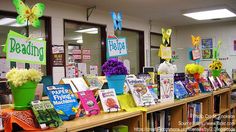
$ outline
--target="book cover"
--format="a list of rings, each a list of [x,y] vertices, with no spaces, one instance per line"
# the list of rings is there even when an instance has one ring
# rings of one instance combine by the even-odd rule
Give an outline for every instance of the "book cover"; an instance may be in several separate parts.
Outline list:
[[[149,86],[153,85],[153,82],[150,74],[138,74],[137,77],[139,79],[143,79],[146,83],[147,86]]]
[[[166,130],[165,129],[165,111],[161,111],[160,114],[160,131]]]
[[[152,88],[148,88],[150,93],[151,93],[151,94],[153,98],[155,103],[158,103],[158,89],[155,87],[150,87]]]
[[[79,105],[75,96],[73,93],[71,88],[69,84],[60,84],[56,85],[48,86],[47,85],[46,92],[51,102],[54,106],[55,110],[56,110],[60,117],[63,121],[65,120],[69,120],[74,119],[78,111],[78,105]]]
[[[200,107],[203,105],[199,102],[198,101],[195,105],[195,123],[200,122],[201,116],[202,110],[201,112],[202,108]]]
[[[78,77],[80,78],[71,78],[71,80],[74,86],[75,86],[78,91],[78,92],[83,91],[84,91],[88,90],[88,86],[85,81],[82,77]]]
[[[210,82],[214,90],[220,89],[219,88],[219,87],[213,76],[210,76],[209,79]]]
[[[224,88],[225,86],[223,82],[221,81],[219,77],[216,77],[216,81],[218,82],[220,88]]]
[[[99,95],[103,109],[105,112],[109,112],[118,111],[120,110],[120,106],[118,100],[114,89],[101,89],[103,90],[99,90]]]
[[[96,76],[83,76],[84,79],[88,86],[90,90],[101,89],[103,85],[103,83],[99,81],[98,77]]]
[[[192,124],[193,122],[193,115],[194,109],[191,104],[188,104],[187,108],[188,110],[188,124]]]
[[[199,86],[202,86],[204,88],[202,88],[204,92],[209,92],[213,91],[213,90],[210,83],[209,82],[207,78],[202,78],[201,77]],[[200,84],[201,84],[202,85],[200,85]]]
[[[170,101],[174,101],[174,75],[172,74],[164,74],[162,75],[161,73],[160,78],[160,101],[163,102]]]
[[[32,108],[32,110],[38,122],[41,129],[45,129],[49,127],[58,127],[62,125],[63,123],[58,114],[54,108],[50,101],[43,101],[35,100],[37,101],[33,101],[31,102]]]
[[[91,115],[95,115],[100,113],[100,109],[96,100],[92,91],[90,90],[86,90],[88,91],[84,91],[78,92],[78,96],[81,102],[82,106],[85,111],[86,115],[90,116]]]
[[[174,94],[176,98],[176,99],[180,99],[184,98],[188,96],[188,93],[185,88],[181,81],[177,81],[175,82],[174,83]]]
[[[145,80],[139,79],[135,79],[131,78],[133,79],[127,79],[127,83],[131,92],[135,102],[137,106],[140,106],[151,105],[155,104],[154,100],[144,81]]]

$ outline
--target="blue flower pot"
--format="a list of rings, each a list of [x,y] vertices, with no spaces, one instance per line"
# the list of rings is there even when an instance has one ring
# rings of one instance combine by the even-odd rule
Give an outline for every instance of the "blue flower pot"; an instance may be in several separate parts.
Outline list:
[[[113,88],[114,89],[115,89],[116,94],[119,95],[123,94],[124,84],[126,76],[127,75],[112,75],[110,76],[106,76],[108,84],[109,89]]]

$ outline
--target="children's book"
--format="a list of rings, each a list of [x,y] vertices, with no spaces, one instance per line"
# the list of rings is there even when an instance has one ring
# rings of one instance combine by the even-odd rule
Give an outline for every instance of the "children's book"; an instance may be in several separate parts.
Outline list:
[[[97,76],[85,76],[83,77],[88,86],[90,90],[101,89],[103,85],[102,82],[99,81]]]
[[[105,112],[109,112],[118,111],[120,110],[120,106],[118,100],[114,89],[101,89],[103,90],[99,90],[99,95],[103,109]]]
[[[137,78],[139,79],[143,79],[146,83],[147,86],[153,85],[153,82],[150,74],[138,74]]]
[[[174,75],[172,74],[161,74],[160,77],[160,101],[163,102],[170,101],[174,101]]]
[[[200,80],[200,85],[199,83],[200,89],[202,86],[202,92],[209,92],[213,91],[213,90],[210,83],[209,82],[207,78],[203,78],[203,76]]]
[[[219,88],[218,83],[216,82],[213,76],[210,76],[209,79],[210,82],[214,90],[220,89]]]
[[[78,96],[81,102],[82,106],[85,111],[86,115],[90,116],[91,115],[95,115],[100,113],[100,109],[96,100],[92,91],[90,90],[86,90],[88,91],[84,91],[78,92]]]
[[[36,100],[31,102],[32,108],[32,110],[39,124],[41,129],[45,129],[49,127],[58,127],[62,125],[63,123],[61,119],[56,111],[50,101],[42,101]]]
[[[88,86],[85,81],[82,77],[78,77],[80,78],[71,78],[71,80],[73,84],[77,89],[80,93],[80,91],[84,91],[88,90]]]
[[[127,78],[127,83],[131,92],[135,102],[137,106],[142,106],[151,105],[155,104],[154,100],[149,90],[148,89],[144,80],[140,79],[129,78],[128,80]]]
[[[174,94],[177,99],[181,99],[187,97],[188,95],[188,93],[185,88],[181,81],[178,81],[174,82]]]
[[[216,77],[216,81],[218,82],[220,88],[224,88],[225,86],[225,84],[221,81],[219,77]]]
[[[48,96],[50,100],[60,117],[63,121],[65,120],[69,120],[74,119],[78,111],[78,105],[79,105],[75,96],[73,93],[71,88],[69,84],[59,84],[57,85],[47,86],[46,91]]]

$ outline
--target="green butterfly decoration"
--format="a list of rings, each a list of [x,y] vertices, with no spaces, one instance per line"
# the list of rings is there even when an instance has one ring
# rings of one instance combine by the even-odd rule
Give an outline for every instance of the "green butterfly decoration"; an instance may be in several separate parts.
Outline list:
[[[168,45],[169,44],[170,34],[171,36],[172,29],[167,29],[166,31],[163,27],[162,30],[162,42],[164,45],[166,40]]]
[[[23,24],[27,22],[29,22],[33,27],[38,28],[40,27],[41,23],[39,19],[39,18],[44,15],[43,14],[45,9],[45,5],[42,3],[38,3],[34,5],[32,9],[29,6],[25,5],[25,3],[20,0],[13,0],[13,3],[15,7],[18,14],[19,14],[16,19],[17,23],[19,24]]]

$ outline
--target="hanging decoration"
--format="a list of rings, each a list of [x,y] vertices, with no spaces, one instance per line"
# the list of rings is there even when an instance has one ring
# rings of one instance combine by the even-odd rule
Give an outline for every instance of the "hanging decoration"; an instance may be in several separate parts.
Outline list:
[[[169,29],[165,30],[163,27],[162,30],[162,44],[160,45],[160,49],[158,53],[159,54],[157,55],[161,57],[161,59],[165,59],[166,61],[170,61],[172,57],[172,51],[170,46],[167,45],[169,45],[170,37],[172,30],[173,29]]]
[[[42,3],[38,3],[33,6],[32,9],[22,1],[20,0],[13,0],[13,3],[15,7],[18,14],[19,14],[16,19],[17,23],[19,24],[23,24],[27,23],[27,27],[30,23],[33,27],[38,28],[39,28],[41,24],[40,20],[39,19],[41,16],[42,18],[45,9],[45,5]]]
[[[159,65],[158,70],[158,74],[175,74],[173,73],[177,72],[177,66],[170,63],[170,61],[172,58],[172,51],[171,46],[168,46],[170,41],[169,38],[170,40],[170,34],[171,36],[172,29],[167,29],[166,31],[163,27],[162,30],[162,43],[164,43],[160,45],[160,49],[158,53],[158,56],[160,56],[162,60],[163,58],[165,61]]]
[[[120,30],[121,32],[122,28],[122,15],[120,11],[119,13],[118,11],[117,16],[115,12],[112,12],[111,16],[112,14],[112,18],[115,32],[116,30]]]
[[[212,76],[217,77],[220,75],[223,65],[221,61],[219,59],[219,50],[222,44],[222,41],[220,40],[218,40],[217,47],[213,49],[213,58],[212,63],[209,64],[209,68],[212,72]]]
[[[192,42],[192,46],[194,47],[189,49],[189,52],[190,56],[189,54],[190,60],[191,60],[195,62],[195,63],[199,63],[200,61],[201,55],[199,45],[200,45],[201,37],[200,36],[196,36],[196,37],[192,35],[191,34]]]
[[[199,82],[200,78],[200,76],[204,71],[204,67],[199,64],[200,62],[201,55],[199,45],[200,45],[201,37],[199,36],[195,36],[191,35],[192,42],[192,46],[194,47],[190,48],[189,49],[189,58],[192,62],[193,61],[195,62],[191,64],[187,64],[185,67],[185,73],[194,77],[195,81]]]

